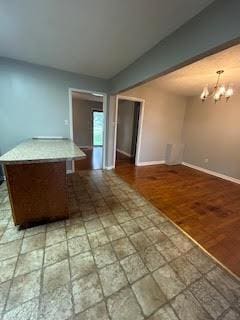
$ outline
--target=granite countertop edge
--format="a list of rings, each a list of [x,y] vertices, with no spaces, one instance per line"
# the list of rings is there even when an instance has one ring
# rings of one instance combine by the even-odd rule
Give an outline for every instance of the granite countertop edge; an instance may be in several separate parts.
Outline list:
[[[68,161],[75,160],[80,160],[86,158],[86,155],[72,140],[68,139],[57,140],[53,139],[30,139],[21,143],[11,150],[6,153],[0,157],[0,164],[6,165],[23,164],[37,163],[58,162]]]

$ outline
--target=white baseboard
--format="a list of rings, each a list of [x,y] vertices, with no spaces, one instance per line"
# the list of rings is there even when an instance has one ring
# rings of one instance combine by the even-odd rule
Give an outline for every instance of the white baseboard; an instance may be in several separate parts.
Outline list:
[[[69,174],[73,173],[73,170],[72,169],[68,169],[67,172],[67,174]]]
[[[154,161],[140,162],[136,163],[136,166],[147,166],[152,165],[165,164],[165,160],[160,160],[162,161]]]
[[[108,166],[107,168],[107,166],[103,169],[107,170],[111,170],[114,169],[114,166]]]
[[[221,178],[225,180],[227,180],[235,183],[240,184],[240,179],[234,178],[217,172],[210,170],[194,165],[191,164],[186,162],[182,162],[182,165],[195,169],[199,171],[201,171],[208,174]]]
[[[122,150],[118,149],[117,148],[117,152],[118,152],[131,158],[132,156],[132,155]]]

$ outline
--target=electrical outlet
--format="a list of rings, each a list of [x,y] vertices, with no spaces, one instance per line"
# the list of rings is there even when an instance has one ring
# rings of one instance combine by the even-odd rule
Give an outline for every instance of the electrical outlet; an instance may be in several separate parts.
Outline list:
[[[68,119],[65,119],[64,122],[65,126],[68,126],[69,124],[69,123]]]

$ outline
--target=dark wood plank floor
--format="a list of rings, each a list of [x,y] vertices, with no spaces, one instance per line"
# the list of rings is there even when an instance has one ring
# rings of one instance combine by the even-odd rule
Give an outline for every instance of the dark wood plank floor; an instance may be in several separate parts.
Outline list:
[[[135,159],[133,158],[131,158],[125,155],[124,154],[117,151],[116,154],[116,167],[123,166],[128,166],[130,164],[134,164]]]
[[[76,171],[81,170],[91,170],[102,169],[103,165],[103,162],[102,157],[103,159],[102,147],[94,147],[92,148],[81,148],[82,151],[87,155],[86,159],[79,160],[75,161],[75,169]]]
[[[136,167],[133,165],[130,164],[116,167],[116,173],[133,186],[152,203],[161,210],[173,221],[178,225],[211,254],[234,273],[240,276],[240,185],[220,179],[215,177],[181,165],[173,166],[162,165],[142,167]]]

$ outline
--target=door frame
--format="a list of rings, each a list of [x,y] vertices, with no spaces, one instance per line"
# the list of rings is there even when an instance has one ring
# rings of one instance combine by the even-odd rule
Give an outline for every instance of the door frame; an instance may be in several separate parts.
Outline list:
[[[103,131],[104,129],[103,136],[103,147],[102,145],[103,151],[103,169],[107,168],[106,167],[106,146],[107,136],[106,138],[107,130],[107,95],[105,92],[101,92],[92,90],[87,90],[74,88],[70,88],[68,89],[69,99],[69,132],[70,138],[73,142],[73,113],[72,108],[73,110],[72,101],[72,93],[74,92],[85,93],[94,94],[98,94],[103,96],[103,110],[104,122]],[[72,172],[76,172],[75,171],[74,159],[72,162]]]
[[[91,125],[92,131],[91,129],[92,133],[92,146],[94,147],[94,112],[99,112],[103,113],[103,110],[99,110],[94,108],[92,108],[91,113]],[[96,145],[95,147],[100,147],[104,145],[100,145],[98,146]],[[104,139],[104,131],[103,133],[103,141]],[[103,120],[103,127],[104,125],[104,118]],[[104,117],[104,114],[103,115]]]
[[[142,138],[142,130],[143,124],[144,112],[145,100],[141,98],[128,96],[121,95],[117,95],[116,98],[115,118],[114,123],[114,142],[113,153],[114,151],[113,158],[113,168],[115,168],[116,164],[116,154],[117,138],[117,134],[118,114],[118,108],[119,100],[127,100],[136,102],[140,102],[140,112],[138,122],[138,126],[137,143],[136,148],[135,165],[138,166],[140,162],[139,160],[141,148]]]

